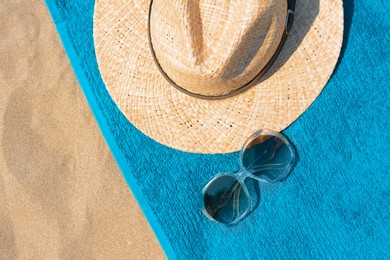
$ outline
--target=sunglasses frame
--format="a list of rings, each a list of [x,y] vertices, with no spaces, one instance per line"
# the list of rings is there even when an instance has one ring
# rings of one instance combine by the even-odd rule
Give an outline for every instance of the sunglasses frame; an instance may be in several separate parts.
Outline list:
[[[259,130],[252,134],[246,141],[240,151],[239,162],[240,166],[240,170],[235,172],[225,172],[219,173],[213,176],[206,184],[203,188],[201,192],[201,209],[204,215],[209,219],[215,222],[224,224],[228,226],[235,225],[248,215],[254,209],[252,201],[252,197],[247,188],[245,181],[247,178],[251,178],[260,182],[267,183],[274,183],[282,181],[288,176],[295,166],[297,160],[297,156],[295,148],[283,134],[267,129],[262,129],[264,130]],[[261,136],[273,136],[278,138],[289,148],[291,159],[289,163],[285,167],[284,174],[275,179],[271,180],[266,180],[260,176],[256,176],[245,168],[243,164],[243,157],[244,153],[250,144],[256,139]],[[236,179],[236,181],[240,184],[242,189],[245,193],[249,200],[249,204],[248,209],[244,212],[236,219],[232,222],[228,223],[224,223],[217,220],[207,212],[204,201],[204,198],[209,187],[217,180],[224,176],[230,176]]]

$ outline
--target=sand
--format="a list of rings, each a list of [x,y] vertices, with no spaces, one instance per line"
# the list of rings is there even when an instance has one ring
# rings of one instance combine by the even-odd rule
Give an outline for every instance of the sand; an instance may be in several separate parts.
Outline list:
[[[16,1],[0,0],[0,259],[28,258],[41,259],[99,258],[110,259],[160,259],[165,257],[151,229],[123,178],[102,136],[73,72],[43,0],[22,0]]]

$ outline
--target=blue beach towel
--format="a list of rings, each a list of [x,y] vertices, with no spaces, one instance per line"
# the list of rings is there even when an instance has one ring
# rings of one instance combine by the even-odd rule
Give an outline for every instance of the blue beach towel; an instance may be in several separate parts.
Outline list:
[[[48,6],[74,70],[103,134],[129,185],[169,258],[190,259],[206,258],[223,259],[263,258],[334,259],[358,258],[365,259],[390,259],[390,99],[390,0],[344,0],[345,32],[342,52],[334,74],[320,96],[306,112],[284,132],[296,145],[300,159],[294,171],[282,184],[261,186],[262,197],[259,208],[236,226],[228,227],[210,222],[202,214],[198,207],[198,193],[209,178],[217,172],[238,170],[238,153],[219,155],[190,154],[168,148],[150,139],[136,129],[119,111],[106,90],[97,66],[95,55],[92,30],[93,24],[94,0],[45,0]]]

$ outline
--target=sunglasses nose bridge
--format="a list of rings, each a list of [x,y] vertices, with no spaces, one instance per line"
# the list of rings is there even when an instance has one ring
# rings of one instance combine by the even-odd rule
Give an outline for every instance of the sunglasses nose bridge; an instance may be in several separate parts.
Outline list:
[[[236,177],[239,182],[244,183],[245,179],[252,176],[252,174],[244,168],[242,166],[241,170],[236,173]]]
[[[237,180],[241,182],[242,183],[244,183],[247,178],[250,178],[260,182],[264,182],[266,183],[270,182],[263,178],[255,175],[249,171],[244,168],[242,168],[237,174]]]

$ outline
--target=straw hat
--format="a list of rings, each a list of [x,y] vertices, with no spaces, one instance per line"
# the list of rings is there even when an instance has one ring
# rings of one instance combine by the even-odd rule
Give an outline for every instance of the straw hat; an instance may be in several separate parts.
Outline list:
[[[144,0],[132,1],[110,0],[95,0],[94,35],[96,54],[100,71],[108,91],[122,112],[139,130],[160,143],[183,151],[202,153],[225,153],[239,150],[247,138],[258,129],[267,128],[280,132],[299,117],[317,97],[329,79],[336,64],[342,44],[343,32],[343,11],[342,0],[298,0],[294,7],[294,0],[274,0],[262,1],[256,0],[236,1],[214,0]],[[293,16],[295,23],[291,26]]]

